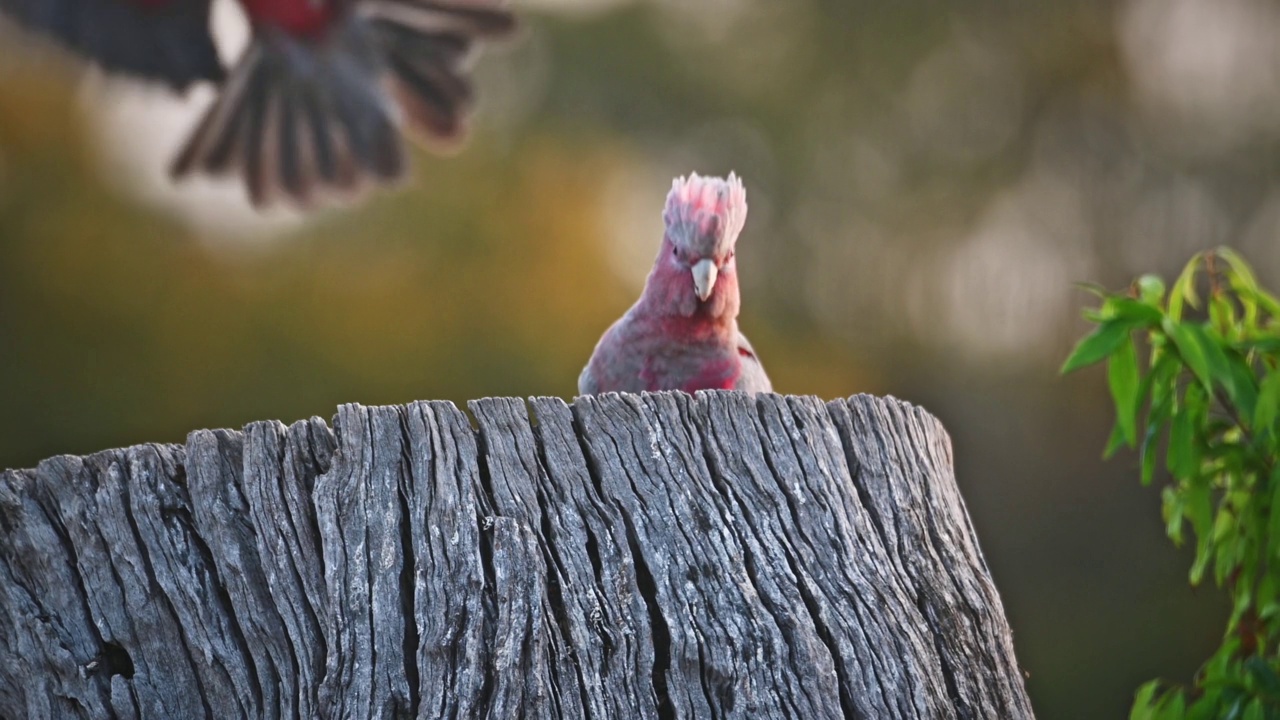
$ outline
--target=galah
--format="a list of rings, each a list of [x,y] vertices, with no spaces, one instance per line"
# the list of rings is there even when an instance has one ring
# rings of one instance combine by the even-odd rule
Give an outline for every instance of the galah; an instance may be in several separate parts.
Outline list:
[[[250,21],[253,39],[229,72],[219,61],[210,28],[211,0],[0,0],[0,12],[34,32],[50,37],[108,71],[164,83],[179,92],[202,80],[220,84],[219,93],[171,165],[171,175],[240,173],[255,207],[282,200],[301,207],[353,196],[361,188],[397,180],[406,174],[406,152],[399,127],[425,142],[459,140],[472,93],[464,62],[477,39],[499,36],[513,29],[514,17],[494,0],[237,0]]]
[[[740,299],[734,247],[747,215],[745,188],[733,172],[726,179],[694,175],[674,179],[663,213],[665,233],[640,299],[604,333],[578,380],[580,394],[671,390],[736,389],[754,393],[772,391],[771,384],[751,345],[737,327]]]

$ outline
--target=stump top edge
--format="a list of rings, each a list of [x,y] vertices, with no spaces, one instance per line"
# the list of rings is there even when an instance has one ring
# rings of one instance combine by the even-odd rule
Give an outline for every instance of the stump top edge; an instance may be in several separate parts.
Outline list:
[[[485,396],[467,401],[462,408],[450,400],[415,400],[400,404],[367,405],[357,402],[341,403],[327,421],[320,416],[313,416],[287,424],[275,419],[255,420],[247,423],[238,430],[231,428],[198,428],[187,432],[187,443],[194,435],[226,432],[243,433],[256,426],[267,425],[288,429],[300,424],[322,424],[333,429],[340,414],[393,408],[399,409],[436,407],[465,414],[489,403],[514,401],[528,407],[536,403],[560,403],[571,409],[581,401],[606,405],[622,402],[646,402],[646,398],[660,398],[703,405],[742,401],[746,393],[736,390],[700,390],[692,394],[681,391],[667,391],[632,393],[606,393],[574,396],[571,401],[562,396],[546,395],[522,396]],[[908,413],[932,420],[940,430],[945,430],[937,417],[921,406],[891,395],[855,394],[845,397],[825,400],[815,395],[795,395],[776,393],[761,393],[752,398],[757,406],[762,402],[802,403],[823,406],[847,404]],[[35,472],[39,467],[53,464],[69,464],[73,466],[96,460],[109,460],[140,451],[184,447],[186,443],[142,442],[133,445],[103,449],[86,454],[62,453],[41,460],[35,468],[3,468],[0,475]]]

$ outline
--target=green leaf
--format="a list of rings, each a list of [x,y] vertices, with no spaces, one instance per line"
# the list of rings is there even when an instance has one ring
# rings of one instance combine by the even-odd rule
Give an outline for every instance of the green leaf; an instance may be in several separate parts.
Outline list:
[[[1140,297],[1142,302],[1150,306],[1156,307],[1163,301],[1165,290],[1165,286],[1163,280],[1158,276],[1151,274],[1147,274],[1140,277],[1137,282]]]
[[[1230,299],[1224,294],[1217,294],[1210,299],[1209,308],[1210,319],[1213,328],[1222,335],[1227,336],[1236,323],[1235,308]]]
[[[1270,479],[1272,488],[1271,503],[1268,521],[1269,558],[1273,561],[1280,559],[1280,466],[1277,466],[1271,473]]]
[[[1157,455],[1155,451],[1155,444],[1160,432],[1160,425],[1153,421],[1149,421],[1140,450],[1140,481],[1143,486],[1149,485],[1154,477]]]
[[[1109,319],[1130,321],[1132,326],[1145,325],[1157,325],[1163,321],[1165,315],[1158,307],[1123,296],[1112,296],[1104,303],[1103,314]]]
[[[1153,698],[1160,685],[1160,680],[1152,680],[1141,685],[1135,694],[1134,701],[1129,717],[1130,720],[1151,720],[1154,716]]]
[[[1181,691],[1172,691],[1164,696],[1160,701],[1158,710],[1160,718],[1180,719],[1184,717],[1186,712],[1185,703],[1185,697]]]
[[[1190,574],[1191,585],[1199,585],[1212,555],[1211,536],[1213,517],[1212,499],[1208,480],[1189,482],[1183,495],[1185,503],[1185,514],[1191,524],[1197,540],[1196,555]]]
[[[1200,325],[1193,323],[1174,323],[1167,320],[1164,324],[1165,331],[1174,341],[1180,356],[1208,392],[1212,394],[1214,378],[1231,392],[1234,387],[1234,382],[1221,347],[1215,339]]]
[[[1116,410],[1117,424],[1120,428],[1125,441],[1131,448],[1136,442],[1136,432],[1140,384],[1136,350],[1132,341],[1127,338],[1111,355],[1108,365],[1108,379]]]
[[[1242,720],[1265,720],[1263,706],[1260,698],[1255,697],[1247,705],[1242,716]]]
[[[1237,290],[1246,290],[1257,293],[1259,288],[1256,278],[1250,266],[1238,253],[1227,247],[1219,247],[1214,251],[1216,255],[1226,261],[1228,267],[1226,274],[1233,288]]]
[[[1221,690],[1214,687],[1208,687],[1200,697],[1190,706],[1182,720],[1219,720],[1219,710]]]
[[[1060,371],[1061,374],[1066,374],[1080,368],[1097,363],[1112,353],[1127,339],[1131,326],[1128,322],[1117,320],[1109,320],[1101,325],[1093,332],[1080,341],[1065,362]]]
[[[1235,290],[1244,312],[1244,321],[1247,328],[1255,327],[1258,313],[1258,298],[1260,291],[1252,270],[1246,262],[1230,248],[1221,247],[1215,253],[1227,263],[1225,274],[1231,287]]]
[[[1253,295],[1253,299],[1269,313],[1273,317],[1280,315],[1280,301],[1274,295],[1264,291],[1260,290]]]
[[[1252,656],[1243,663],[1245,668],[1261,689],[1274,696],[1280,697],[1280,675],[1262,658],[1258,656]]]
[[[1210,386],[1208,363],[1195,340],[1187,329],[1188,325],[1173,322],[1167,319],[1163,326],[1164,331],[1173,341],[1183,361],[1207,390]]]
[[[1198,301],[1194,288],[1196,272],[1202,261],[1202,254],[1198,253],[1191,258],[1172,286],[1170,293],[1168,307],[1168,315],[1175,321],[1181,321],[1183,303],[1185,302],[1194,308],[1198,307]]]
[[[1224,354],[1232,381],[1228,391],[1229,397],[1236,407],[1240,418],[1247,428],[1254,427],[1253,421],[1255,416],[1258,397],[1257,378],[1245,360],[1239,353],[1232,349],[1226,349]]]
[[[1183,541],[1184,497],[1172,487],[1165,487],[1162,492],[1162,517],[1166,525],[1166,533],[1176,547],[1181,547]]]
[[[1234,378],[1223,347],[1218,337],[1212,334],[1204,325],[1196,324],[1185,324],[1184,327],[1200,348],[1201,353],[1207,363],[1210,375],[1225,389],[1231,397],[1235,397]]]
[[[1264,430],[1272,428],[1280,408],[1280,369],[1268,373],[1263,380],[1259,389],[1256,407],[1253,416],[1253,427],[1260,432]]]
[[[1238,347],[1244,351],[1256,350],[1268,354],[1275,354],[1280,353],[1280,337],[1264,337],[1248,339],[1238,343]]]
[[[1109,459],[1118,449],[1126,444],[1124,433],[1119,423],[1117,421],[1113,426],[1103,453],[1103,459]]]

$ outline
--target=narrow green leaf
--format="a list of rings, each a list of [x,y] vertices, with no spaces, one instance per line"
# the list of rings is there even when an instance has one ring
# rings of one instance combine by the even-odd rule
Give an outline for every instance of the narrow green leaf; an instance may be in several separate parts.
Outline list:
[[[1228,338],[1236,323],[1236,314],[1234,305],[1226,294],[1217,294],[1210,299],[1209,310],[1211,324],[1216,332]]]
[[[1213,380],[1216,376],[1220,381],[1225,377],[1229,377],[1229,372],[1226,368],[1225,359],[1221,354],[1221,349],[1207,334],[1201,326],[1193,323],[1174,323],[1166,320],[1163,327],[1165,331],[1173,340],[1183,360],[1207,391],[1212,394]],[[1215,348],[1219,352],[1210,357]]]
[[[1133,705],[1128,720],[1151,720],[1154,716],[1153,698],[1160,685],[1160,680],[1152,680],[1141,685],[1135,694]]]
[[[1260,432],[1272,428],[1280,408],[1280,370],[1273,370],[1266,375],[1261,384],[1253,417],[1253,427]]]
[[[1280,465],[1271,472],[1271,503],[1268,521],[1268,542],[1269,558],[1273,563],[1280,558]]]
[[[1265,720],[1263,706],[1260,698],[1254,697],[1247,705],[1242,716],[1242,720]]]
[[[1176,547],[1181,547],[1183,541],[1184,497],[1172,487],[1165,487],[1162,492],[1162,517],[1166,525],[1166,533]]]
[[[1280,678],[1275,669],[1268,664],[1266,660],[1258,656],[1252,656],[1245,661],[1244,666],[1257,683],[1259,687],[1269,694],[1280,698]]]
[[[1150,485],[1154,477],[1157,457],[1156,444],[1160,431],[1160,425],[1154,420],[1149,420],[1140,450],[1140,481],[1143,486]]]
[[[1227,266],[1225,273],[1230,286],[1234,289],[1244,311],[1244,321],[1247,327],[1254,327],[1257,320],[1260,290],[1252,269],[1244,259],[1234,251],[1226,247],[1220,247],[1214,252],[1225,261]]]
[[[1203,581],[1211,555],[1211,548],[1207,540],[1197,541],[1195,558],[1191,569],[1188,576],[1190,585],[1194,587],[1199,587]]]
[[[1243,351],[1248,351],[1255,350],[1263,353],[1272,354],[1280,353],[1280,337],[1261,337],[1243,340],[1236,345]]]
[[[1136,442],[1136,432],[1140,383],[1136,350],[1130,338],[1126,338],[1112,354],[1108,363],[1108,380],[1116,411],[1117,423],[1127,444],[1132,447]]]
[[[1254,420],[1258,398],[1258,390],[1257,379],[1254,373],[1250,368],[1243,356],[1233,349],[1224,349],[1225,357],[1232,380],[1228,390],[1230,400],[1237,406],[1238,414],[1247,428],[1254,427]]]
[[[1100,361],[1108,356],[1127,339],[1131,326],[1123,321],[1112,320],[1104,323],[1080,341],[1062,366],[1060,373],[1065,374]]]
[[[1210,540],[1207,544],[1214,549],[1214,560],[1213,558],[1215,584],[1220,587],[1224,584],[1226,577],[1238,567],[1238,563],[1235,557],[1235,546],[1225,543],[1220,543]],[[1237,603],[1243,600],[1244,606],[1237,605],[1236,611],[1238,613],[1248,606],[1249,596],[1247,592],[1237,599]],[[1218,527],[1215,522],[1214,534],[1217,534]]]
[[[1211,538],[1211,529],[1213,518],[1212,499],[1207,479],[1188,483],[1184,493],[1185,513],[1192,526],[1197,542],[1195,559],[1190,574],[1191,585],[1199,585],[1212,555]]]
[[[1161,699],[1159,709],[1160,717],[1180,720],[1186,715],[1185,698],[1182,692],[1176,690],[1167,694]]]
[[[1253,295],[1253,299],[1273,317],[1280,316],[1280,301],[1272,294],[1262,290],[1258,290]]]
[[[1259,287],[1251,267],[1240,255],[1230,248],[1226,247],[1220,247],[1214,250],[1216,255],[1226,261],[1228,268],[1226,274],[1233,288],[1237,290],[1248,290],[1256,293]]]
[[[1103,453],[1103,459],[1110,459],[1118,449],[1126,444],[1124,433],[1119,423],[1117,421],[1113,426]]]
[[[1157,307],[1131,298],[1120,296],[1111,296],[1105,304],[1105,310],[1109,319],[1130,321],[1134,325],[1158,325],[1164,318],[1164,313]]]
[[[1196,272],[1202,261],[1202,254],[1198,253],[1191,258],[1175,281],[1170,291],[1168,307],[1168,314],[1175,322],[1181,320],[1183,304],[1185,302],[1194,308],[1198,307],[1198,301],[1194,288]]]
[[[1187,323],[1182,326],[1198,347],[1212,379],[1225,389],[1230,397],[1235,397],[1234,376],[1229,365],[1225,352],[1219,338],[1211,333],[1203,324]]]
[[[1186,714],[1179,720],[1220,720],[1220,700],[1221,690],[1215,687],[1207,687],[1198,699],[1188,708]]]

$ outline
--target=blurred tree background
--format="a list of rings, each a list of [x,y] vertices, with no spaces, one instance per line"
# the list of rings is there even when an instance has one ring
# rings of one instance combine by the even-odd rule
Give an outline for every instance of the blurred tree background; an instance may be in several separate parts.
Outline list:
[[[526,0],[524,37],[484,56],[478,67],[482,110],[466,152],[445,160],[421,154],[414,184],[346,212],[255,217],[234,185],[199,182],[172,188],[163,177],[166,162],[209,93],[185,97],[90,77],[0,26],[0,467],[29,467],[44,457],[149,441],[181,442],[189,429],[332,414],[338,402],[387,403],[500,395],[574,395],[577,374],[600,334],[637,296],[661,234],[661,203],[672,176],[690,171],[743,174],[751,209],[742,241],[743,324],[781,392],[835,397],[866,391],[908,398],[942,417],[954,440],[958,475],[1007,609],[1036,709],[1042,719],[1124,716],[1138,683],[1159,675],[1184,682],[1217,644],[1227,608],[1212,592],[1187,588],[1188,557],[1168,549],[1159,515],[1158,488],[1136,484],[1133,455],[1102,463],[1111,410],[1101,370],[1059,379],[1056,370],[1075,338],[1086,332],[1074,280],[1121,286],[1143,271],[1173,277],[1193,251],[1226,243],[1242,251],[1272,288],[1280,283],[1280,5],[1268,0],[1066,0],[1026,3],[874,3],[863,0]]]

